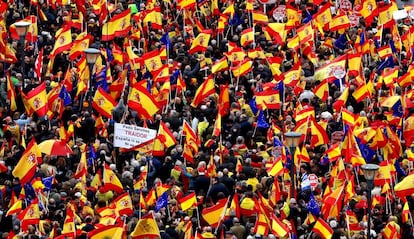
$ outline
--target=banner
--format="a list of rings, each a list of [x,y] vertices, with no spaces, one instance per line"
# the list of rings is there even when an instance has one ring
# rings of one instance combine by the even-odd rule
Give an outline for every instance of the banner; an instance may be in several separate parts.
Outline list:
[[[114,132],[114,147],[120,147],[128,149],[138,145],[152,140],[156,137],[157,131],[152,129],[145,128],[133,125],[129,125],[125,124],[115,123]]]

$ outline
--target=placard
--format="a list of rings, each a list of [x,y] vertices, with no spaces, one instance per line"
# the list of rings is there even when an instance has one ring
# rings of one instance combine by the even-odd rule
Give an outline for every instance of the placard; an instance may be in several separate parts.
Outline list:
[[[133,125],[129,125],[125,124],[115,123],[114,132],[114,147],[120,147],[128,149],[138,145],[143,144],[152,140],[156,137],[157,131],[152,129],[145,128]]]

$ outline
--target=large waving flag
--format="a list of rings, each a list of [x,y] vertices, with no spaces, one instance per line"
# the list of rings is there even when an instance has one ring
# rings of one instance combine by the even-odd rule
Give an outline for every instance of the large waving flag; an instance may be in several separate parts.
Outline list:
[[[196,38],[192,41],[191,47],[188,53],[191,54],[198,53],[196,52],[201,52],[206,50],[209,42],[212,31],[211,29],[207,29],[209,30],[205,30],[199,33]]]
[[[132,239],[154,238],[160,238],[160,232],[157,224],[154,218],[153,214],[149,213],[141,218],[136,225],[135,229],[134,230],[130,235]]]
[[[181,208],[182,211],[185,211],[197,205],[197,201],[195,193],[194,192],[180,199],[179,200],[179,201]]]
[[[22,185],[30,181],[31,179],[34,175],[36,171],[38,165],[42,163],[42,160],[41,153],[35,140],[33,139],[32,139],[24,152],[16,166],[12,172],[13,176],[19,178]]]
[[[20,220],[21,224],[21,228],[24,232],[25,231],[27,230],[29,225],[38,225],[40,220],[40,215],[39,202],[37,198],[36,198],[32,200],[32,202],[16,217]]]
[[[131,19],[130,8],[128,8],[128,9],[119,14],[116,15],[109,21],[102,26],[102,40],[105,41],[109,41],[115,38],[115,36],[120,37],[126,36],[130,30],[131,28]]]
[[[93,230],[88,233],[88,238],[93,239],[103,239],[108,238],[109,234],[111,238],[113,238],[126,239],[127,237],[126,233],[124,231],[124,226],[119,224],[115,224],[117,225],[109,225],[101,227],[98,228]]]
[[[212,94],[216,93],[215,92],[215,84],[213,79],[211,75],[198,87],[193,100],[191,104],[192,107],[196,107],[206,98]]]
[[[103,178],[103,185],[104,189],[108,190],[112,190],[116,192],[121,193],[123,192],[123,186],[118,177],[117,176],[107,164],[104,165]]]
[[[375,0],[363,0],[361,5],[360,8],[359,12],[361,15],[365,20],[368,26],[372,23],[374,19],[379,13],[376,2]]]
[[[130,92],[128,96],[128,107],[138,112],[142,119],[152,119],[153,115],[158,112],[160,108],[158,104],[154,98],[142,85],[136,84],[137,85],[130,87]]]
[[[41,117],[45,116],[48,110],[47,98],[46,89],[46,83],[44,82],[37,87],[28,92],[24,99],[26,102],[26,109],[30,115],[36,112],[39,117]]]
[[[143,55],[142,58],[142,60],[146,67],[150,72],[153,72],[159,70],[163,65],[161,59],[160,53],[157,49]]]
[[[53,57],[65,51],[69,51],[72,46],[72,35],[70,26],[66,26],[67,25],[64,26],[56,32],[56,36],[55,43],[54,47],[51,53],[50,52],[50,57]]]
[[[95,93],[92,103],[93,108],[98,111],[101,115],[106,117],[108,118],[112,118],[112,110],[116,107],[117,103],[112,97],[111,95],[106,92],[100,87],[99,87],[97,91]]]
[[[244,60],[239,63],[239,64],[232,67],[231,68],[233,74],[235,78],[242,76],[243,76],[250,72],[252,68],[253,63],[249,58],[245,58]]]
[[[343,56],[337,57],[337,58],[320,68],[316,70],[315,75],[315,80],[319,81],[326,80],[329,82],[331,82],[336,79],[342,79],[346,74],[346,67],[345,69],[346,63],[346,55]]]
[[[413,192],[414,194],[414,174],[411,174],[403,178],[403,180],[395,185],[394,188],[395,193],[400,199],[405,200],[405,197],[411,195]]]
[[[90,41],[92,37],[86,31],[84,32],[83,32],[78,35],[73,43],[73,47],[70,49],[69,58],[72,60],[74,60],[88,48],[89,46]]]
[[[331,238],[333,234],[333,230],[328,223],[321,218],[318,218],[318,219],[315,224],[312,230],[312,231],[316,233],[323,239],[329,239]]]
[[[227,198],[226,198],[218,201],[214,206],[207,208],[203,209],[202,214],[203,219],[210,225],[213,227],[216,227],[224,214],[224,213],[226,209],[227,201],[228,201]]]
[[[125,215],[130,216],[132,216],[133,212],[133,207],[131,198],[128,192],[126,192],[121,195],[117,197],[114,201],[115,208],[116,212],[119,216]]]

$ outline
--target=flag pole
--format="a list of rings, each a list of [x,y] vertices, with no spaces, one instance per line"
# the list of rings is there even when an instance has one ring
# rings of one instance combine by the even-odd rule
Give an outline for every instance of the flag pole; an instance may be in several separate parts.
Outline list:
[[[220,227],[221,222],[223,219],[227,210],[229,201],[230,200],[230,196],[228,196],[226,204],[223,211],[220,216],[217,227],[215,229],[214,235],[217,235],[218,228]]]
[[[197,219],[198,227],[201,227],[200,219],[200,215],[198,205],[196,205]]]

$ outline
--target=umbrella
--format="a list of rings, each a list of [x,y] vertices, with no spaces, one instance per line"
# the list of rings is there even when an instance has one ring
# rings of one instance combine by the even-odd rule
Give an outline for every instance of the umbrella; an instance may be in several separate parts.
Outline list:
[[[47,140],[39,144],[39,148],[41,152],[46,154],[49,155],[62,156],[66,156],[69,154],[73,154],[73,152],[71,148],[63,141],[59,140],[51,139],[52,140]]]

